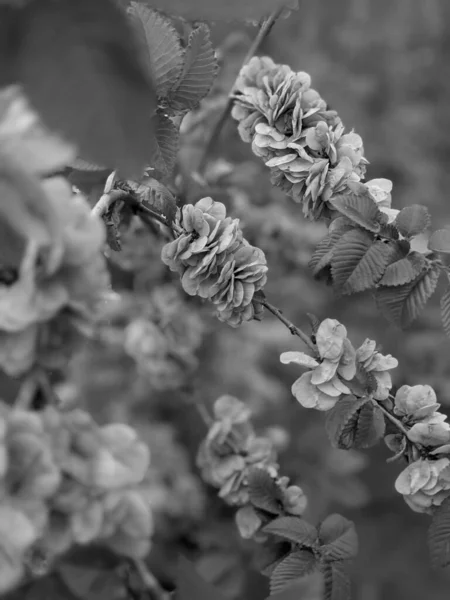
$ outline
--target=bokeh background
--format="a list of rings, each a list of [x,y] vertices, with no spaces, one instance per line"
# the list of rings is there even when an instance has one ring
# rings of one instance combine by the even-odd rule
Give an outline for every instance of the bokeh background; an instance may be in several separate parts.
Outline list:
[[[195,467],[195,454],[206,429],[195,405],[208,407],[224,393],[235,395],[252,407],[257,430],[270,436],[279,449],[282,471],[305,489],[310,501],[306,514],[316,521],[335,511],[355,521],[362,546],[353,573],[356,600],[440,600],[450,595],[450,575],[430,571],[426,541],[428,517],[412,513],[393,488],[401,464],[385,464],[389,453],[383,445],[363,454],[332,450],[324,432],[323,417],[298,405],[289,392],[297,371],[278,362],[281,351],[303,349],[300,342],[268,313],[262,323],[253,322],[235,330],[213,318],[208,307],[179,293],[179,283],[158,259],[163,239],[134,223],[122,235],[122,252],[111,252],[110,262],[115,286],[123,298],[109,312],[96,340],[89,342],[64,374],[54,374],[62,401],[87,406],[101,422],[120,420],[136,425],[152,449],[156,540],[148,563],[157,577],[170,588],[179,551],[194,561],[198,569],[233,599],[262,600],[267,594],[267,582],[252,566],[252,544],[241,540],[234,525],[234,511],[220,503],[214,491],[203,484]],[[369,164],[367,178],[386,177],[394,181],[393,205],[397,208],[416,203],[428,205],[436,229],[450,224],[448,192],[450,188],[450,2],[443,0],[299,0],[299,9],[276,24],[260,52],[311,74],[314,86],[340,115],[347,127],[362,135]],[[441,329],[438,302],[431,302],[415,325],[403,333],[389,325],[377,312],[370,294],[337,300],[330,289],[313,279],[306,266],[315,245],[325,233],[325,226],[304,221],[300,207],[271,187],[265,170],[239,138],[233,121],[227,124],[215,148],[205,181],[191,175],[198,165],[204,145],[255,32],[254,26],[214,26],[213,39],[219,47],[222,71],[211,97],[185,121],[177,184],[181,202],[194,201],[209,194],[226,204],[231,214],[239,217],[248,240],[266,251],[269,265],[268,297],[296,324],[307,327],[306,312],[343,321],[355,346],[370,336],[401,363],[394,373],[395,385],[426,383],[434,387],[446,413],[450,408],[450,342]],[[71,592],[84,600],[97,599],[78,580]],[[304,591],[303,600],[318,600],[318,591],[314,585]],[[13,394],[17,383],[9,381],[1,385]]]

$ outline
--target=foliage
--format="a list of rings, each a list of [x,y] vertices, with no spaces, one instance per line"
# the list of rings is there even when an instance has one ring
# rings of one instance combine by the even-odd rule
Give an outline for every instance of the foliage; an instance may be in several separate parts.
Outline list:
[[[333,500],[347,508],[366,504],[368,495],[356,475],[366,464],[360,450],[374,447],[381,439],[403,467],[393,486],[413,512],[432,515],[428,538],[432,566],[448,566],[448,534],[450,426],[431,385],[398,383],[399,361],[367,338],[356,348],[340,320],[309,315],[310,331],[306,333],[268,299],[309,290],[324,279],[338,299],[370,290],[383,316],[404,328],[417,319],[437,289],[442,272],[448,280],[448,230],[438,229],[421,245],[432,219],[422,204],[392,208],[393,183],[385,177],[364,181],[367,165],[362,137],[346,130],[340,117],[311,85],[311,76],[255,54],[279,16],[288,16],[297,2],[276,1],[206,2],[202,0],[63,2],[0,2],[1,63],[0,116],[1,255],[0,260],[0,366],[15,392],[0,403],[0,475],[4,492],[0,504],[0,593],[91,598],[242,598],[245,566],[256,567],[269,581],[269,598],[349,599],[359,542],[354,522],[336,513]],[[217,70],[227,56],[216,51],[205,19],[259,21],[259,32],[237,77]],[[322,467],[310,471],[330,488],[349,485],[346,495],[329,488],[325,501],[312,493],[306,466],[282,458],[291,441],[318,453]],[[230,110],[238,132],[260,162],[240,161],[241,149],[213,157]],[[306,369],[291,386],[292,395],[304,407],[326,412],[325,427],[301,414],[301,428],[284,392],[290,370],[269,361],[278,352],[282,364]],[[262,317],[269,313],[307,348],[286,351],[286,337]],[[449,289],[440,297],[442,326],[450,334]],[[314,293],[309,311],[325,314],[330,308],[316,303]],[[190,555],[196,565],[174,556],[174,548]],[[295,204],[315,223],[301,224]],[[321,221],[329,230],[322,240]],[[220,324],[210,318],[212,305]],[[194,462],[203,483],[192,471]]]

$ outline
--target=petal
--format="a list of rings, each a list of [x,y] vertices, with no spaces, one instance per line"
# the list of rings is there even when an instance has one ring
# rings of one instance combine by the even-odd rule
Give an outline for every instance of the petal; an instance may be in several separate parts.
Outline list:
[[[319,363],[312,357],[303,352],[291,351],[281,353],[280,360],[283,364],[295,363],[301,366],[309,368],[314,368],[319,366]]]

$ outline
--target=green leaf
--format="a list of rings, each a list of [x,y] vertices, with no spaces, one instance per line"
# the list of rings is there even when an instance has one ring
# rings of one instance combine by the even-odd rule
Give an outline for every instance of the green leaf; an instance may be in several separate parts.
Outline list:
[[[300,517],[288,516],[283,516],[277,518],[266,526],[263,531],[290,541],[296,544],[303,546],[311,547],[315,544],[317,537],[317,531],[314,526]]]
[[[450,496],[443,501],[443,502],[435,511],[428,532],[428,542],[432,567],[437,569],[446,567],[450,565]]]
[[[450,253],[450,229],[442,229],[436,231],[432,233],[428,242],[428,248],[433,251],[438,252],[446,253]]]
[[[188,45],[185,52],[183,69],[176,84],[171,90],[171,92],[167,99],[167,103],[171,110],[177,112],[181,112],[195,108],[199,103],[209,92],[214,82],[218,69],[218,65],[214,50],[210,40],[210,33],[209,28],[204,23],[190,33]]]
[[[272,594],[277,593],[297,582],[297,580],[313,572],[317,567],[317,561],[313,552],[307,549],[294,550],[275,567],[270,580],[270,590]]]
[[[334,562],[326,565],[324,571],[324,579],[325,587],[324,600],[350,600],[351,596],[351,581],[348,575],[348,565],[345,560],[341,562]]]
[[[425,257],[421,254],[412,250],[408,255],[393,263],[388,266],[382,278],[379,282],[380,285],[392,287],[407,284],[414,280],[424,269],[426,262]]]
[[[248,474],[247,481],[250,501],[255,507],[273,514],[280,514],[283,510],[281,490],[272,477],[265,470],[257,468],[252,468]]]
[[[255,21],[288,4],[288,0],[230,0],[226,2],[222,0],[143,0],[152,7],[177,16],[182,16],[189,20],[221,20],[230,21],[239,20],[241,21],[246,20]]]
[[[153,79],[158,97],[166,97],[181,75],[184,61],[180,38],[170,19],[139,2],[131,2],[128,12],[129,16],[144,50],[147,68]]]
[[[400,234],[407,238],[410,238],[423,232],[430,226],[430,216],[426,206],[415,204],[404,208],[403,208],[397,216],[394,223],[396,226]]]
[[[405,285],[394,287],[381,286],[376,289],[375,295],[378,308],[388,320],[404,328],[410,325],[418,316],[434,292],[436,288],[441,271],[438,265],[428,265],[427,269],[413,281]]]
[[[344,234],[337,243],[333,253],[331,270],[334,284],[337,291],[344,294],[348,294],[373,287],[381,277],[389,258],[389,247],[381,242],[374,243],[370,234],[360,229],[355,229]]]
[[[375,202],[365,186],[354,186],[352,191],[343,194],[339,194],[330,199],[328,203],[336,210],[349,219],[363,228],[367,230],[375,233],[380,231],[380,223],[382,215]]]
[[[383,413],[379,407],[371,403],[366,403],[361,409],[358,414],[358,418],[353,447],[360,449],[368,448],[373,446],[384,436],[386,425]]]
[[[167,220],[168,224],[172,223],[176,213],[176,199],[167,187],[160,182],[153,178],[149,177],[142,179],[140,183],[129,181],[126,183],[136,195],[144,207],[148,207],[162,215]]]
[[[203,579],[197,572],[192,564],[187,559],[180,557],[177,568],[176,583],[176,590],[174,600],[227,600],[226,596],[218,589],[208,582]]]
[[[151,118],[156,104],[153,86],[139,60],[132,29],[123,11],[109,0],[76,0],[40,0],[26,3],[21,10],[19,29],[20,36],[17,63],[17,76],[32,104],[50,128],[59,132],[78,145],[80,153],[86,160],[119,170],[129,177],[139,176],[147,164],[151,149],[152,133]]]
[[[154,171],[154,175],[163,178],[168,177],[172,172],[176,163],[179,144],[179,130],[168,116],[159,111],[156,116],[155,136],[153,143],[153,148],[151,153],[150,166]]]
[[[319,528],[319,538],[321,542],[321,554],[325,560],[329,562],[347,560],[356,556],[358,551],[358,538],[354,523],[338,514],[331,514],[321,524]]]
[[[444,331],[449,338],[450,336],[450,287],[447,287],[447,289],[441,298],[440,302],[442,323]]]
[[[367,422],[370,417],[366,413],[368,408],[361,412],[366,404],[371,402],[368,397],[357,398],[352,395],[348,395],[342,397],[330,411],[328,411],[325,426],[328,435],[332,445],[337,448],[344,449],[355,448],[358,442],[363,444],[366,440],[370,443],[375,436]],[[373,424],[374,429],[380,426],[378,422]]]

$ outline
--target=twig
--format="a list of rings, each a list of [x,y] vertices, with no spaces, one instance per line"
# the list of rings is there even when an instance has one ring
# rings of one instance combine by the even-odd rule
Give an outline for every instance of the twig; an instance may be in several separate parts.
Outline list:
[[[142,581],[146,588],[150,593],[154,600],[169,600],[170,596],[169,593],[164,590],[154,576],[149,570],[143,560],[138,559],[133,561],[136,569]]]
[[[281,310],[271,304],[265,299],[254,298],[253,301],[261,304],[262,305],[277,318],[288,328],[292,335],[295,335],[301,338],[304,343],[317,355],[317,349],[311,338],[298,327],[296,326],[290,321],[282,314]]]
[[[219,140],[221,132],[230,114],[233,103],[233,93],[235,89],[236,82],[235,81],[229,93],[227,103],[223,109],[218,120],[215,125],[205,145],[198,169],[198,173],[203,173],[209,160],[214,148]],[[259,49],[264,40],[270,32],[273,26],[283,10],[283,8],[275,11],[266,19],[262,23],[257,35],[247,53],[243,61],[241,68],[247,64]]]
[[[383,412],[387,419],[391,421],[400,432],[408,439],[409,439],[407,430],[402,423],[389,412],[382,404],[378,402],[374,399],[372,399],[372,401],[375,405],[379,407],[382,412]]]
[[[116,202],[120,200],[125,200],[129,195],[128,193],[122,190],[114,190],[109,193],[103,194],[92,209],[91,213],[101,218],[105,215],[111,206]]]

